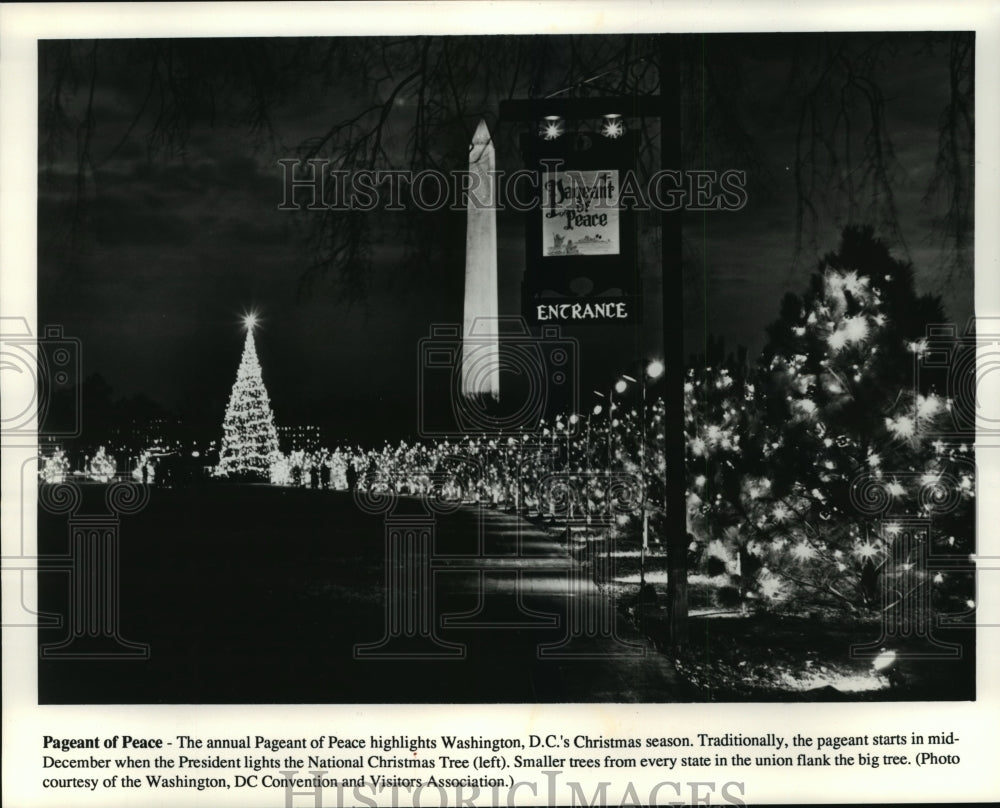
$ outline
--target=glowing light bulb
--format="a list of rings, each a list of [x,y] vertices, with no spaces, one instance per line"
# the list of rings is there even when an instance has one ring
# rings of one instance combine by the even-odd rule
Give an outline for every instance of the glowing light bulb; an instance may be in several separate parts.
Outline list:
[[[604,116],[604,118],[601,129],[601,135],[610,139],[616,139],[622,137],[625,131],[625,126],[621,114],[609,114]]]
[[[550,141],[559,138],[564,132],[564,127],[563,120],[558,116],[546,116],[541,123],[539,129],[539,134],[546,140]]]

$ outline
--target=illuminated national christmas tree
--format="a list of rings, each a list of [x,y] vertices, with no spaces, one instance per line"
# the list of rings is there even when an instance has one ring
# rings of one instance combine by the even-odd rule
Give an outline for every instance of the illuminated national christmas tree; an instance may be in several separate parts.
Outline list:
[[[251,313],[244,320],[247,331],[242,358],[228,404],[223,426],[223,437],[219,464],[214,472],[218,476],[252,476],[268,480],[271,465],[278,455],[278,438],[268,395],[262,377],[253,335],[256,319]]]

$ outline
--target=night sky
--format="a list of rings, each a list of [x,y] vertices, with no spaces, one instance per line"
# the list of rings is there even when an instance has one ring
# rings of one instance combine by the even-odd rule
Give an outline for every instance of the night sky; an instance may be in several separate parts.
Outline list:
[[[103,41],[93,62],[92,43],[75,43],[76,74],[63,71],[53,43],[40,44],[39,324],[60,323],[83,344],[83,376],[99,373],[120,397],[141,394],[197,423],[220,424],[242,347],[241,316],[251,308],[260,312],[257,346],[278,424],[322,423],[335,440],[352,437],[371,442],[411,434],[416,422],[418,343],[433,323],[461,323],[463,215],[431,221],[442,252],[429,266],[404,264],[399,213],[371,212],[371,270],[365,299],[345,302],[335,273],[304,286],[311,212],[279,212],[283,178],[276,160],[297,156],[297,146],[353,115],[367,101],[348,62],[280,88],[269,131],[240,115],[244,84],[217,84],[212,109],[171,110],[160,105],[154,79],[122,54],[160,45],[152,41]],[[820,255],[836,247],[839,227],[851,221],[868,222],[864,200],[849,200],[846,153],[863,149],[865,107],[860,97],[851,103],[856,128],[835,145],[843,182],[816,190],[816,215],[797,250],[795,162],[830,164],[830,154],[795,154],[802,107],[789,85],[802,54],[814,50],[808,36],[703,37],[700,55],[722,85],[700,84],[702,102],[681,125],[689,168],[747,169],[750,199],[743,211],[685,215],[683,267],[687,312],[685,354],[700,353],[709,334],[758,352],[784,292],[801,292]],[[891,184],[899,229],[915,267],[919,291],[942,294],[949,319],[963,324],[972,313],[972,270],[951,267],[941,234],[947,199],[926,194],[938,153],[941,116],[949,100],[948,46],[915,36],[899,36],[873,69],[883,101],[886,133],[894,149]],[[657,232],[647,221],[640,229],[640,265],[646,299],[642,329],[594,327],[566,332],[581,340],[583,406],[631,362],[660,354],[660,271]],[[499,214],[500,313],[517,315],[524,260],[523,221],[517,213]],[[460,122],[470,132],[481,113],[493,129],[500,169],[521,168],[515,143],[525,124],[497,123],[496,99],[511,92],[484,88],[482,103]],[[402,154],[417,98],[407,89],[394,102],[405,113],[390,129],[389,153]],[[698,114],[729,134],[729,147],[695,135]],[[839,132],[834,101],[818,99],[820,131]],[[545,96],[561,87],[516,84],[514,97]],[[157,137],[182,117],[184,136],[166,148]],[[84,151],[78,135],[92,90],[91,134]],[[882,222],[872,221],[900,257],[908,253]],[[62,119],[44,104],[58,81]],[[218,60],[238,59],[232,42],[218,48]],[[190,67],[191,94],[201,96],[197,67]],[[688,66],[687,81],[704,79],[697,63]],[[864,54],[865,37],[858,36],[851,53]],[[540,36],[535,50],[543,55],[548,45]]]

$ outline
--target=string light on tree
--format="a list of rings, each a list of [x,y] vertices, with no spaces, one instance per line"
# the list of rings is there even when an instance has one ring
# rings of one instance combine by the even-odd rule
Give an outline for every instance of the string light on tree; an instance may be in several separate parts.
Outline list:
[[[214,472],[219,476],[247,476],[266,480],[270,478],[270,469],[279,454],[277,433],[267,391],[263,381],[260,364],[257,355],[253,332],[259,321],[258,313],[251,311],[244,316],[243,323],[247,333],[241,361],[228,403],[223,425],[223,437],[219,464]]]

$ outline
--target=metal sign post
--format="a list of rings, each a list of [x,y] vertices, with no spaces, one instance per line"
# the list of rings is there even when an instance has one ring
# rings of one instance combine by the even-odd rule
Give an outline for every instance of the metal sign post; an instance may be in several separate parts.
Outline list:
[[[668,555],[668,598],[670,606],[670,642],[675,647],[686,645],[688,631],[687,608],[687,545],[684,409],[684,317],[683,278],[681,272],[682,237],[680,210],[663,210],[661,214],[661,240],[665,423],[665,530]],[[600,119],[614,113],[625,118],[661,118],[661,167],[677,170],[681,169],[680,108],[680,35],[661,35],[660,40],[660,94],[576,99],[530,99],[501,101],[500,120],[540,122],[549,119],[577,120]]]

